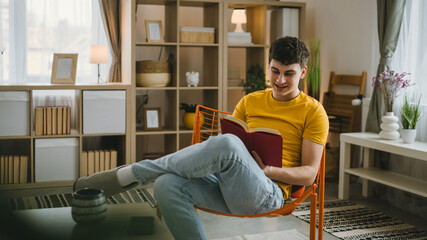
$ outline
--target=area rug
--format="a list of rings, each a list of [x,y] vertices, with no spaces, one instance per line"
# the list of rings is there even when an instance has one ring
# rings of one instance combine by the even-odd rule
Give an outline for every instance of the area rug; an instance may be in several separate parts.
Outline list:
[[[10,199],[9,204],[11,210],[37,209],[44,208],[71,207],[72,193],[65,193],[67,194],[43,195],[33,196],[29,197],[15,198]],[[112,196],[107,199],[107,204],[122,204],[129,203],[148,202],[154,209],[156,202],[153,197],[153,188],[145,188],[143,189],[132,189],[122,193]]]
[[[324,231],[325,231],[341,239],[348,240],[377,239],[427,239],[427,232],[423,231],[396,219],[388,216],[381,212],[369,209],[363,206],[347,201],[338,200],[334,201],[329,201],[325,202],[324,227]],[[310,207],[309,203],[303,203],[291,214],[308,223],[310,220]]]
[[[220,238],[214,239],[212,240],[266,240],[281,240],[285,239],[300,240],[308,240],[308,237],[305,236],[297,230],[296,229],[292,229],[290,230],[286,230],[271,232],[252,234],[247,234],[236,236],[224,238]]]

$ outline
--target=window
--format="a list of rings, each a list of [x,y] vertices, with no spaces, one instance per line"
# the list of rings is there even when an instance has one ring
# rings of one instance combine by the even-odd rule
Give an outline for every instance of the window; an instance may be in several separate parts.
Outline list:
[[[412,74],[408,78],[417,85],[413,87],[408,88],[409,94],[414,93],[422,94],[422,104],[427,104],[427,92],[426,94],[427,86],[427,68],[424,66],[427,66],[427,28],[424,26],[427,21],[427,4],[425,1],[417,0],[407,0],[403,17],[399,38],[392,62],[393,69],[398,72],[408,72]]]
[[[78,61],[76,82],[97,82],[97,65],[89,63],[90,46],[94,44],[107,44],[106,37],[101,17],[98,0],[77,0],[1,0],[1,27],[0,50],[2,51],[0,71],[0,82],[17,84],[36,83],[50,83],[53,57],[53,53],[78,53]],[[105,81],[108,76],[109,64],[101,64],[101,77]]]
[[[420,141],[427,142],[427,74],[427,28],[424,26],[427,21],[427,2],[419,0],[407,0],[398,42],[392,61],[392,68],[397,72],[408,72],[412,74],[408,77],[416,85],[407,89],[410,99],[412,94],[416,94],[421,95],[421,116],[416,128],[417,128],[417,140]],[[399,114],[402,104],[403,97],[402,95],[394,105],[394,110]]]

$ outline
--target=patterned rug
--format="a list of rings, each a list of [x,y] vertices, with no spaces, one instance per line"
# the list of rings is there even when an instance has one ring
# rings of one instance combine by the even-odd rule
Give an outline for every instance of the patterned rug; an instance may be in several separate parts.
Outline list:
[[[329,201],[325,202],[324,227],[324,231],[325,231],[341,239],[348,240],[377,239],[427,239],[427,232],[423,231],[396,219],[388,216],[381,212],[369,209],[363,206],[347,201],[338,200],[334,201]],[[309,203],[304,203],[291,214],[308,223],[310,220],[310,210]]]
[[[16,198],[10,199],[9,204],[11,210],[37,209],[44,208],[71,207],[72,193],[65,193],[67,194],[45,195],[41,195],[28,197]],[[112,196],[107,199],[107,204],[122,204],[129,203],[148,202],[154,209],[156,202],[153,197],[153,189],[151,188],[143,189],[132,189],[128,191]]]

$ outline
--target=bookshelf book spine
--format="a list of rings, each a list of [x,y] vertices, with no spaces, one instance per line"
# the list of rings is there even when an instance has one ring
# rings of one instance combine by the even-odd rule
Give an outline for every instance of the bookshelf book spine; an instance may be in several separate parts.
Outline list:
[[[46,113],[47,122],[46,120],[47,133],[45,134],[50,135],[52,134],[52,107],[47,107],[47,115]]]
[[[100,155],[98,150],[96,150],[94,151],[95,155],[94,157],[95,161],[95,172],[99,172],[100,170]]]
[[[71,134],[71,107],[67,107],[67,134]]]
[[[14,155],[13,158],[13,182],[14,184],[18,184],[19,182],[20,164],[20,156],[18,155]]]
[[[19,179],[19,183],[27,183],[28,181],[28,156],[26,155],[21,155],[20,158],[20,168]]]
[[[13,171],[14,173],[13,168],[14,164],[13,163],[13,155],[9,155],[8,158],[8,182],[9,184],[13,184]]]
[[[88,152],[84,151],[83,150],[81,155],[80,162],[80,177],[87,176],[88,174]]]
[[[4,158],[4,184],[8,184],[9,182],[9,164],[8,155],[5,155]]]
[[[0,156],[0,184],[5,184],[5,156],[1,155],[3,156]]]
[[[99,152],[100,160],[100,171],[105,171],[105,152],[104,150],[100,150]]]
[[[66,132],[67,126],[67,107],[64,107],[62,108],[63,112],[63,117],[62,115],[63,119],[62,124],[63,124],[62,129],[63,134],[67,134],[67,130]]]
[[[105,154],[105,170],[109,170],[111,169],[110,165],[111,159],[110,157],[111,155],[109,150],[104,150]]]
[[[62,107],[58,107],[57,111],[57,115],[58,123],[57,121],[58,125],[57,123],[58,130],[57,128],[58,135],[62,135],[63,133],[62,129],[63,123],[63,117],[62,119],[63,113],[63,109]]]
[[[115,150],[111,150],[110,153],[111,154],[110,157],[110,168],[113,169],[117,167],[117,151]]]
[[[39,107],[36,107],[35,110],[35,135],[43,135],[43,108]]]
[[[95,155],[93,151],[88,151],[88,175],[95,173]]]
[[[52,107],[52,133],[53,135],[57,135],[57,107]]]
[[[47,133],[47,108],[45,107],[43,107],[43,135],[46,135]]]

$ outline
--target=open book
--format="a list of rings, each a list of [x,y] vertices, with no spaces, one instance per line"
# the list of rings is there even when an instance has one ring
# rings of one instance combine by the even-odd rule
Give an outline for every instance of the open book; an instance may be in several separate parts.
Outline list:
[[[249,152],[255,151],[266,165],[277,167],[282,167],[282,137],[279,131],[274,129],[266,128],[255,128],[250,130],[246,123],[239,119],[232,117],[225,117],[220,120],[221,124],[221,130],[223,134],[230,133],[235,135],[240,138],[245,145]]]

